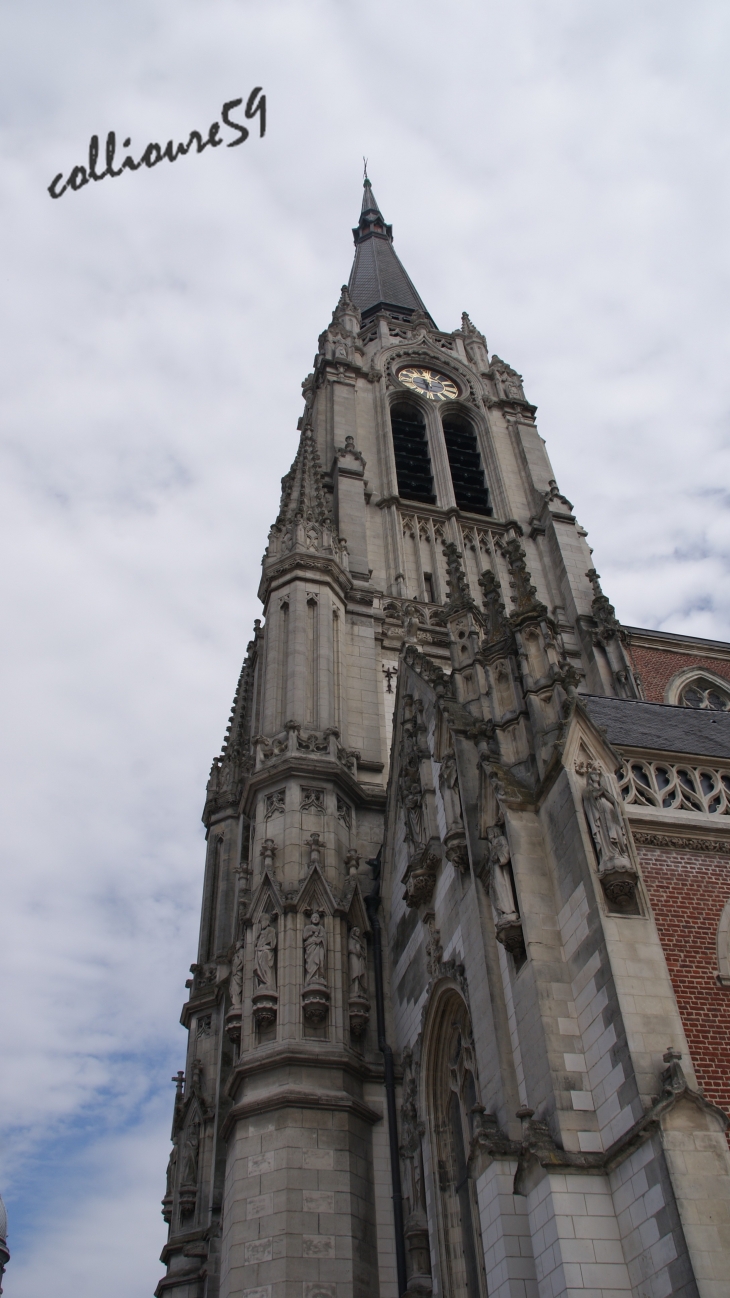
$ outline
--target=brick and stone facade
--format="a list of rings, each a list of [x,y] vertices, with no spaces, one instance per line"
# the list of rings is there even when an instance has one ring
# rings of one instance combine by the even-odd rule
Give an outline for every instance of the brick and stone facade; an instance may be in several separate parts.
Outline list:
[[[730,1114],[730,1069],[727,1052],[730,1035],[730,989],[718,980],[718,930],[730,893],[730,844],[717,843],[727,851],[690,850],[691,839],[687,840],[687,847],[673,846],[671,838],[662,846],[640,846],[638,855],[688,1042],[697,1079],[707,1097]]]
[[[672,703],[676,700],[670,696],[672,683],[677,677],[695,670],[699,673],[704,672],[717,676],[730,683],[730,648],[720,643],[694,640],[690,637],[642,630],[628,627],[630,638],[630,656],[635,673],[639,676],[645,699],[657,703]]]
[[[263,612],[247,651],[221,755],[213,761],[204,814],[208,837],[199,947],[181,1020],[190,1031],[186,1066],[178,1078],[163,1211],[170,1228],[158,1298],[629,1298],[728,1298],[730,1269],[729,1044],[730,1040],[730,646],[623,628],[601,587],[583,531],[555,481],[520,375],[494,353],[466,315],[453,333],[439,331],[394,252],[391,234],[366,180],[353,269],[305,383],[301,438],[264,556],[260,589]]]

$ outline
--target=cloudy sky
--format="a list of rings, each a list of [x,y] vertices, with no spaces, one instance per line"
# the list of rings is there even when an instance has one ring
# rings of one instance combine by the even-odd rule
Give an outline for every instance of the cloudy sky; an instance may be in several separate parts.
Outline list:
[[[0,1113],[5,1128],[0,1183],[11,1217],[7,1298],[150,1298],[166,1229],[160,1216],[173,1090],[169,1079],[184,1060],[179,1011],[195,946],[203,854],[200,815],[209,763],[219,746],[253,618],[261,552],[295,446],[303,379],[350,267],[364,155],[399,253],[440,328],[453,329],[466,309],[498,353],[523,373],[561,485],[588,530],[605,588],[626,623],[730,639],[728,560],[728,56],[730,12],[722,0],[509,0],[367,0],[64,0],[6,0],[0,12],[2,266],[0,396],[3,653]],[[268,134],[49,199],[50,180],[84,161],[91,133],[132,137],[132,151],[209,126],[225,102],[262,85],[268,98]]]

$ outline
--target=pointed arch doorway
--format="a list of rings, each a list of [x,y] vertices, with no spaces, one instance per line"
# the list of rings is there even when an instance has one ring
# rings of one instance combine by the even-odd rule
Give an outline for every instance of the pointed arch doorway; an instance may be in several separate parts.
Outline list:
[[[451,1298],[487,1298],[478,1210],[474,1183],[468,1174],[468,1160],[478,1095],[471,1023],[466,1003],[457,991],[448,988],[440,997],[433,1016],[430,1033],[430,1058],[427,1076],[427,1105],[435,1175],[443,1292]]]

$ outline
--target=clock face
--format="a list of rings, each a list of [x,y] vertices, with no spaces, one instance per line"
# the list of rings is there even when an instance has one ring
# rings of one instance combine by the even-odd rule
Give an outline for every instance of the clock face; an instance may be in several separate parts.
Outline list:
[[[443,401],[457,398],[459,394],[457,386],[450,378],[443,374],[427,368],[412,366],[407,366],[399,371],[398,377],[401,382],[412,390],[434,401]]]

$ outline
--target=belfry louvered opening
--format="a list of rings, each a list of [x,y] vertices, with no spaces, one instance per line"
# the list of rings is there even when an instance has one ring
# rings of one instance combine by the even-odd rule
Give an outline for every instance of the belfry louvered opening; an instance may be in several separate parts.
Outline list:
[[[398,403],[391,408],[391,422],[399,495],[405,499],[432,504],[436,503],[426,431],[424,419],[417,408],[407,403]]]
[[[467,419],[453,414],[443,419],[442,423],[456,502],[459,509],[484,515],[493,515],[483,471],[474,427]]]

